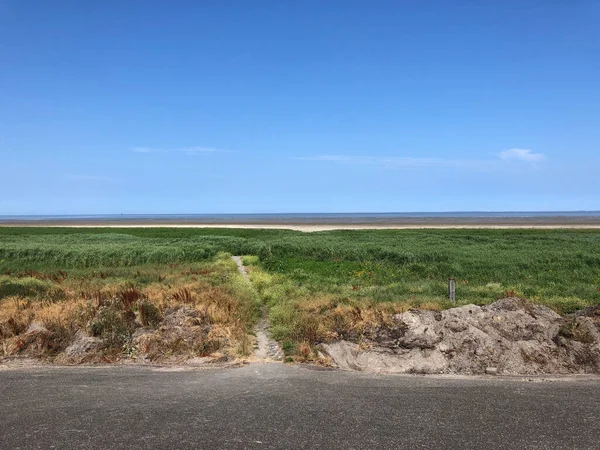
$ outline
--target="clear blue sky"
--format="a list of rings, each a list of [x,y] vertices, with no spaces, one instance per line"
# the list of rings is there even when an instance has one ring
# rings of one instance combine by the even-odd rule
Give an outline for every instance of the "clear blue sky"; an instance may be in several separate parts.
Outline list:
[[[302,212],[509,210],[600,210],[600,2],[591,0],[415,1],[327,1],[319,0],[93,1],[0,0],[0,160],[2,187],[0,214]]]

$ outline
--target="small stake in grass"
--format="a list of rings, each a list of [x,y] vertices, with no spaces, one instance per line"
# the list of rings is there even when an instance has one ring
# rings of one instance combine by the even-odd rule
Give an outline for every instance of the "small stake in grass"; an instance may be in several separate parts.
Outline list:
[[[448,283],[448,296],[451,302],[455,303],[455,278],[449,278]]]

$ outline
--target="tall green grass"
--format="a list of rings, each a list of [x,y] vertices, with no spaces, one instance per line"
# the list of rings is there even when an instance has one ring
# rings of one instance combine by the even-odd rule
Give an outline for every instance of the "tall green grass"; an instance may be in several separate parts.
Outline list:
[[[201,261],[213,258],[221,251],[233,253],[241,252],[267,256],[267,247],[258,241],[253,241],[233,236],[196,236],[187,238],[159,237],[142,237],[128,234],[112,233],[93,234],[89,233],[72,233],[58,234],[54,229],[52,234],[16,234],[4,235],[0,229],[0,270],[39,269],[57,269],[130,266],[149,264],[163,264]]]
[[[600,302],[600,232],[593,230],[357,230],[303,233],[286,230],[137,228],[126,229],[62,228],[8,228],[0,228],[0,273],[30,269],[48,271],[192,262],[213,259],[218,252],[257,256],[260,269],[275,275],[312,296],[325,293],[362,301],[442,301],[445,297],[448,276],[458,278],[457,296],[462,301],[487,302],[511,292],[536,300],[566,305],[566,311],[580,305]]]

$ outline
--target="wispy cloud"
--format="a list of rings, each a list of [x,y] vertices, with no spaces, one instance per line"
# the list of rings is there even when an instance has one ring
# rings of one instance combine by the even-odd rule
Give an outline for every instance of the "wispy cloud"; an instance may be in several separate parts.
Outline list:
[[[500,160],[509,161],[515,161],[538,162],[544,160],[545,156],[541,153],[534,153],[530,150],[522,149],[510,149],[497,154],[496,158],[480,159],[468,159],[425,157],[395,156],[362,156],[335,154],[331,154],[302,157],[295,157],[296,160],[328,162],[341,164],[383,166],[383,167],[401,169],[410,169],[432,167],[446,167],[479,169],[481,170],[493,168],[499,164]]]
[[[514,160],[530,162],[539,162],[547,159],[543,153],[534,153],[532,150],[528,149],[513,148],[501,152],[499,155],[500,158],[506,161]]]
[[[232,151],[227,150],[208,147],[197,147],[197,146],[177,148],[166,148],[144,147],[135,147],[130,150],[136,153],[182,153],[187,155],[191,155],[211,153],[228,153]]]

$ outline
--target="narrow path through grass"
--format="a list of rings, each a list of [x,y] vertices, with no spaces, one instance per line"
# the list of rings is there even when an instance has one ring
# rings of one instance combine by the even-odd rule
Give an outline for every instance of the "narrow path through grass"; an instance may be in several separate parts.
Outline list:
[[[271,339],[269,335],[269,323],[267,309],[263,304],[261,309],[262,313],[261,318],[255,329],[256,340],[255,349],[255,357],[261,360],[266,361],[270,360],[281,361],[283,358],[283,353],[277,342]],[[248,274],[240,256],[232,256],[232,258],[235,262],[239,271],[250,284],[250,280]]]

